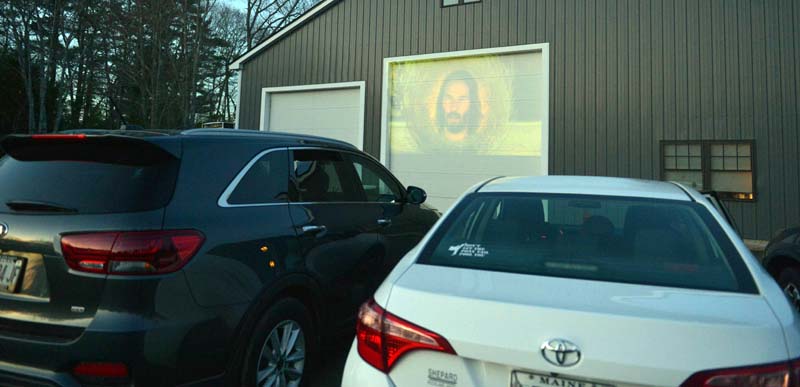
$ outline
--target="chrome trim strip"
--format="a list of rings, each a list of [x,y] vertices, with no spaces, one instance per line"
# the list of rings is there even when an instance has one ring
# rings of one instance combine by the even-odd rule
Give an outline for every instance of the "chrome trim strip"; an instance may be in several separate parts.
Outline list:
[[[289,205],[325,205],[334,204],[339,205],[348,204],[371,205],[387,205],[389,204],[398,205],[402,203],[398,202],[374,202],[352,201],[349,202],[345,201],[332,201],[330,202],[288,202]]]
[[[284,147],[280,147],[278,148],[273,148],[260,152],[249,161],[229,184],[219,198],[217,203],[219,207],[226,208],[253,207],[284,205],[288,204],[288,202],[278,203],[264,203],[242,204],[232,204],[228,203],[228,199],[239,183],[256,162],[266,155],[273,152],[280,151],[288,151],[288,149]]]
[[[319,150],[350,153],[359,156],[364,157],[374,162],[390,176],[398,186],[405,188],[388,169],[375,158],[367,153],[355,150],[319,147],[320,146],[295,146],[293,147],[286,147],[272,148],[261,152],[252,158],[229,184],[219,198],[217,203],[219,207],[226,208],[259,207],[286,205],[288,204],[297,205],[326,204],[401,204],[397,202],[388,203],[384,202],[361,202],[357,201],[347,202],[292,202],[290,201],[278,203],[228,204],[228,199],[232,193],[246,174],[258,160],[267,154],[277,151],[310,150]]]

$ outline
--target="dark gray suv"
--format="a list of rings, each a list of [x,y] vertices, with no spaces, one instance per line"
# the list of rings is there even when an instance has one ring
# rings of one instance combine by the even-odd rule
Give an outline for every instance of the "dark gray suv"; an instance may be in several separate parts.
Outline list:
[[[304,384],[303,374],[313,367],[322,338],[353,331],[357,306],[367,300],[398,260],[419,241],[438,218],[438,212],[422,205],[426,193],[417,187],[406,188],[377,161],[348,144],[322,138],[232,130],[193,130],[170,133],[123,131],[93,131],[54,135],[8,136],[0,144],[6,154],[0,161],[0,376],[1,386],[52,386],[105,385],[148,386],[198,385],[295,386]]]

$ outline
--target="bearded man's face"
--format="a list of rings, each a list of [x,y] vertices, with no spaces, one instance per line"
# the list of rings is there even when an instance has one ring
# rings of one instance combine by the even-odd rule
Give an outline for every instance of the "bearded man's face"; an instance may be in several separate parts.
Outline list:
[[[470,98],[470,89],[466,82],[462,81],[453,81],[447,84],[443,92],[444,94],[442,101],[442,110],[444,117],[445,129],[449,132],[454,134],[464,132],[467,128],[466,115],[472,107],[472,102]]]

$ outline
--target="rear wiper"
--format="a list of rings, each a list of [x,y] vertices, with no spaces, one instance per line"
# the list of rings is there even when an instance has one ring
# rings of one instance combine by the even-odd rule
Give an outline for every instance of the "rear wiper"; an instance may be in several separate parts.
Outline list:
[[[7,207],[14,211],[29,212],[49,212],[70,213],[74,213],[78,212],[77,209],[65,207],[59,204],[47,202],[26,200],[10,200],[5,203]]]

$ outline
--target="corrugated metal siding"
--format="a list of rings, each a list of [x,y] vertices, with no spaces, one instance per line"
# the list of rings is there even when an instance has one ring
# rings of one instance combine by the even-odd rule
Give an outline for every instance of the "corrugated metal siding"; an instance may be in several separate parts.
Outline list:
[[[754,203],[727,202],[746,237],[766,239],[777,229],[800,221],[800,177],[798,113],[800,78],[800,3],[791,0],[488,0],[472,5],[441,8],[438,0],[343,0],[244,65],[240,127],[258,128],[261,88],[268,87],[364,80],[366,84],[365,150],[377,156],[380,148],[382,65],[383,58],[436,52],[550,42],[550,166],[552,174],[583,174],[659,178],[659,140],[708,139],[756,139],[758,201]]]

